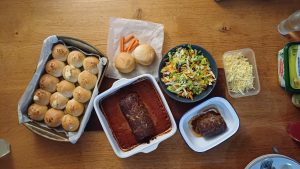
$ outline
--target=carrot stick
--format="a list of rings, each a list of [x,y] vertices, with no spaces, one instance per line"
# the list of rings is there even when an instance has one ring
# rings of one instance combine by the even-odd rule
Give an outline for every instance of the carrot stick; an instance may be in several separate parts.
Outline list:
[[[125,44],[134,38],[135,38],[133,34],[129,35],[129,36],[125,38],[124,43]]]
[[[123,52],[124,50],[124,38],[125,37],[121,36],[120,41],[120,52]]]
[[[136,41],[135,42],[131,48],[132,49],[127,50],[130,52],[134,50],[139,44],[139,41],[138,40]]]
[[[123,50],[126,52],[130,52],[128,51],[129,47],[129,46]]]
[[[128,53],[134,44],[136,40],[137,42],[137,40],[138,39],[134,38],[126,49],[126,50]]]

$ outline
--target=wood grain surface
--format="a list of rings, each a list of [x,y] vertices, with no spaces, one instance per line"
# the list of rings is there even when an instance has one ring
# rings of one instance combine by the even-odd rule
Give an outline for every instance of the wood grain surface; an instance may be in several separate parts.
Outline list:
[[[290,139],[286,131],[288,123],[294,121],[300,121],[300,111],[291,104],[291,96],[280,87],[277,78],[277,53],[288,41],[300,39],[296,36],[284,37],[277,32],[278,23],[300,7],[300,0],[224,0],[218,3],[212,0],[196,0],[184,1],[172,0],[156,1],[120,0],[82,0],[72,1],[56,0],[46,1],[30,0],[26,1],[16,0],[0,0],[0,116],[0,138],[4,138],[11,143],[11,153],[0,159],[0,169],[33,169],[37,168],[52,169],[134,168],[167,168],[238,169],[244,168],[252,159],[264,154],[272,153],[272,146],[276,146],[281,153],[300,161],[300,144]],[[234,99],[227,94],[224,78],[224,73],[221,73],[215,95],[227,98],[235,108],[240,119],[240,128],[234,136],[220,145],[204,153],[195,153],[187,146],[178,131],[174,136],[160,144],[157,150],[148,154],[139,154],[126,159],[120,159],[114,153],[104,133],[97,126],[97,118],[93,115],[87,130],[75,145],[51,141],[34,134],[18,123],[17,112],[17,102],[31,79],[36,67],[43,41],[47,37],[54,34],[75,37],[86,41],[105,53],[107,46],[108,21],[110,16],[146,20],[163,24],[165,28],[164,53],[174,46],[183,43],[191,43],[200,45],[209,51],[213,56],[222,72],[222,54],[226,51],[243,48],[251,48],[255,51],[261,86],[261,92],[256,96]],[[177,120],[193,105],[179,104],[167,98],[173,113]],[[104,79],[103,90],[111,85],[112,79]]]

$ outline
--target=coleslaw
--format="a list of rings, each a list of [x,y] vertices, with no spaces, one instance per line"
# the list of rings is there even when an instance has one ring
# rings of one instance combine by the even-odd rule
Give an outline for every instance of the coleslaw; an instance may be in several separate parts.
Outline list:
[[[192,49],[191,45],[186,46],[188,47],[183,47],[177,48],[175,52],[169,52],[168,55],[169,59],[166,63],[166,65],[161,69],[162,77],[161,79],[167,87],[167,90],[178,95],[192,100],[195,95],[198,95],[204,91],[208,86],[213,84],[216,80],[214,73],[211,71],[210,64],[208,60],[201,51],[197,51],[196,49]]]

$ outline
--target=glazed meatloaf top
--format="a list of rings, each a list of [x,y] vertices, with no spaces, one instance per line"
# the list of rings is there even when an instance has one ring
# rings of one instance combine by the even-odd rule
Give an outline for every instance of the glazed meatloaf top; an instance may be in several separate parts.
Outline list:
[[[193,118],[191,122],[192,130],[193,128],[194,132],[205,137],[211,137],[219,134],[225,131],[227,127],[225,122],[220,113],[215,109],[208,109],[210,110],[206,110],[205,113],[204,113]]]
[[[121,99],[119,103],[120,107],[121,110],[128,122],[136,139],[138,143],[145,142],[149,142],[149,141],[154,134],[154,127],[153,122],[150,116],[149,115],[148,111],[143,102],[139,97],[139,95],[135,92],[131,93],[130,93]]]

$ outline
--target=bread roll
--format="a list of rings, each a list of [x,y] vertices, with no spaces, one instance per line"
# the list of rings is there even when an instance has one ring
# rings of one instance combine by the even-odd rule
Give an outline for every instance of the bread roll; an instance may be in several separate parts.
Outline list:
[[[75,85],[72,83],[68,81],[64,80],[63,80],[57,84],[57,91],[61,93],[63,95],[68,98],[71,98],[72,96],[73,90],[75,89]]]
[[[34,92],[33,101],[36,103],[40,105],[47,106],[49,104],[49,100],[50,100],[51,93],[45,90],[41,89],[38,89]]]
[[[132,53],[132,54],[134,57],[137,63],[142,64],[140,65],[144,65],[146,66],[152,64],[152,63],[154,60],[156,56],[155,50],[149,45],[147,44],[142,44],[144,45],[140,45],[137,47],[135,49]]]
[[[52,93],[56,91],[56,86],[59,81],[59,79],[53,76],[48,74],[44,74],[41,78],[39,82],[39,84],[40,88],[49,92]]]
[[[133,71],[135,69],[136,65],[134,57],[130,54],[126,52],[123,52],[121,53],[116,57],[114,62],[115,66],[118,70],[119,72],[124,73],[129,73]]]
[[[89,90],[93,89],[95,87],[97,80],[97,76],[85,70],[79,74],[78,78],[78,82],[80,85],[82,87]]]
[[[60,93],[59,92],[55,92],[55,93],[51,95],[50,100],[50,104],[52,108],[59,109],[63,109],[65,108],[68,101],[68,98],[64,96]]]
[[[69,55],[69,51],[68,49],[65,45],[61,44],[59,44],[55,45],[52,49],[52,56],[53,58],[58,60],[61,61],[66,61],[67,59],[68,53]]]
[[[70,100],[69,100],[66,106],[65,112],[68,114],[72,115],[73,116],[79,116],[83,114],[84,110],[84,106],[83,104],[79,102],[74,99]]]
[[[67,114],[68,115],[64,115],[62,119],[62,127],[67,131],[72,132],[76,131],[79,127],[80,123],[79,119],[77,117]]]
[[[84,58],[85,60],[85,56],[82,52],[78,51],[73,51],[69,53],[67,60],[68,64],[73,66],[79,68],[82,66],[83,62]]]
[[[97,66],[99,63],[99,59],[95,57],[91,56],[92,57],[88,57],[83,60],[83,65],[84,69],[88,71],[93,74],[98,74],[98,70],[99,71]]]
[[[75,100],[81,103],[84,103],[88,101],[91,97],[91,91],[81,87],[82,86],[79,86],[75,88],[73,92],[73,96]]]
[[[74,67],[75,66],[66,65],[63,69],[63,75],[64,79],[70,82],[74,82],[73,83],[77,82],[79,73],[82,72],[79,69]]]
[[[65,63],[61,61],[53,59],[49,61],[48,61],[45,68],[46,72],[51,75],[55,77],[59,77],[62,76],[62,72],[64,67],[65,67]]]
[[[57,127],[61,125],[62,119],[62,118],[64,115],[63,111],[52,108],[48,110],[45,114],[44,121],[47,126],[52,127]]]
[[[39,105],[35,103],[33,103],[33,104],[29,106],[28,110],[28,114],[29,118],[31,118],[33,120],[38,121],[42,121],[44,119],[45,113],[46,113],[48,109],[47,106]]]

